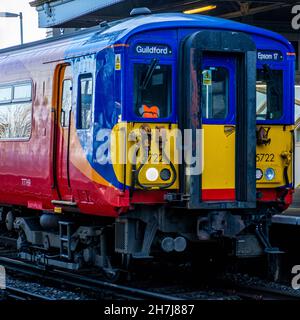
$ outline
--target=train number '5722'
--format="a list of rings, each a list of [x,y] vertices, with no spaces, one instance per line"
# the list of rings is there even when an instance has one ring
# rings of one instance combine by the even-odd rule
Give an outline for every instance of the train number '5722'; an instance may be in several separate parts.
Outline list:
[[[261,153],[256,155],[256,162],[274,162],[275,156],[273,153]]]

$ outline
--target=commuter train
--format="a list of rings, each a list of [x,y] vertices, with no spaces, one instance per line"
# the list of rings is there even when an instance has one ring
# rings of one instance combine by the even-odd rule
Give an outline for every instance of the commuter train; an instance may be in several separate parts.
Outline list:
[[[1,232],[15,239],[21,259],[74,270],[87,266],[96,266],[111,275],[134,259],[152,259],[193,254],[190,248],[198,248],[196,255],[201,257],[201,246],[206,243],[221,243],[228,254],[239,257],[256,257],[274,251],[267,236],[272,215],[285,209],[291,204],[293,191],[294,119],[294,85],[295,53],[290,43],[280,35],[256,27],[207,16],[179,14],[153,14],[147,9],[135,9],[127,19],[108,23],[104,22],[96,27],[0,51],[0,174]]]

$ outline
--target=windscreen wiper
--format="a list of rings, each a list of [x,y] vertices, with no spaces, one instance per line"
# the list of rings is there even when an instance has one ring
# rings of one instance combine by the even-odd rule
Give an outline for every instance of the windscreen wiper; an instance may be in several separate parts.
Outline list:
[[[140,87],[140,89],[144,90],[147,89],[147,88],[152,77],[156,67],[159,61],[158,59],[153,59],[147,70],[146,74]]]

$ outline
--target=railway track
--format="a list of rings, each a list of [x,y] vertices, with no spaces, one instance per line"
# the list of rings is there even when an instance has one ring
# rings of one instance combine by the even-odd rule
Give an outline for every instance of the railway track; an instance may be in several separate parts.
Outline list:
[[[104,294],[108,296],[113,296],[114,298],[136,300],[152,299],[156,300],[175,301],[182,300],[180,298],[165,294],[153,292],[147,290],[121,285],[99,280],[93,277],[89,277],[81,275],[54,269],[52,270],[46,270],[37,266],[13,258],[5,257],[0,257],[0,264],[10,270],[33,276],[42,278],[44,280],[54,283],[58,283],[98,293]]]
[[[18,300],[25,301],[29,300],[40,301],[52,301],[55,300],[50,297],[43,295],[35,293],[30,292],[26,290],[24,290],[10,286],[6,286],[5,293],[5,298],[9,300]]]
[[[270,288],[267,288],[259,286],[237,286],[233,289],[229,289],[228,292],[232,294],[238,295],[240,297],[244,300],[300,300],[300,294],[288,292],[283,292],[283,291]]]
[[[223,284],[219,282],[219,285],[213,285],[210,287],[203,288],[200,290],[196,288],[176,287],[168,290],[168,294],[170,294],[184,300],[237,300],[235,299],[244,300],[296,300],[300,301],[300,292],[287,292],[280,290],[272,288],[268,288],[260,286],[251,285],[251,286],[229,283],[225,281]],[[205,297],[205,293],[206,289],[208,293],[212,292],[212,294]],[[167,288],[162,288],[165,290]]]
[[[223,292],[224,297],[216,295],[211,296],[203,294],[205,290],[200,290],[194,287],[192,288],[183,285],[177,286],[154,288],[149,287],[145,289],[137,286],[135,287],[111,283],[106,281],[100,280],[95,277],[72,273],[56,269],[47,270],[44,268],[10,257],[0,257],[0,264],[4,266],[9,270],[31,276],[40,278],[50,283],[61,284],[69,286],[73,288],[79,288],[88,292],[92,292],[96,294],[100,294],[102,298],[125,300],[146,300],[148,299],[160,301],[200,300],[223,300],[227,297],[239,298],[242,300],[300,300],[300,293],[285,292],[277,289],[258,286],[252,286],[242,285],[227,281],[218,285],[218,288],[213,288],[207,289],[207,291],[213,290],[220,293]],[[30,293],[22,290],[9,288],[8,291],[11,296],[15,296],[21,300],[50,300],[52,299],[33,294],[30,298]]]
[[[142,284],[138,284],[134,287],[116,284],[100,280],[95,277],[87,276],[80,274],[76,274],[60,270],[46,270],[26,262],[21,261],[17,259],[9,257],[0,257],[0,263],[9,270],[29,275],[30,276],[39,277],[48,282],[62,284],[88,291],[100,294],[105,297],[123,300],[142,300],[171,301],[194,300],[214,300],[215,297],[206,295],[204,290],[200,290],[194,287],[192,289],[185,286],[177,286],[163,287],[165,286],[153,287]],[[216,298],[222,300],[223,299],[220,297]]]

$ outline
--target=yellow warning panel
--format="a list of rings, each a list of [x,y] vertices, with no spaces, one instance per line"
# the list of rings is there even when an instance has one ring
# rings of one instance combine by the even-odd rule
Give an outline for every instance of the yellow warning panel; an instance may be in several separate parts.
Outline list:
[[[115,57],[115,69],[116,71],[120,71],[121,69],[121,54],[116,54]]]
[[[212,70],[205,70],[202,72],[203,76],[203,85],[211,86],[212,84]]]

